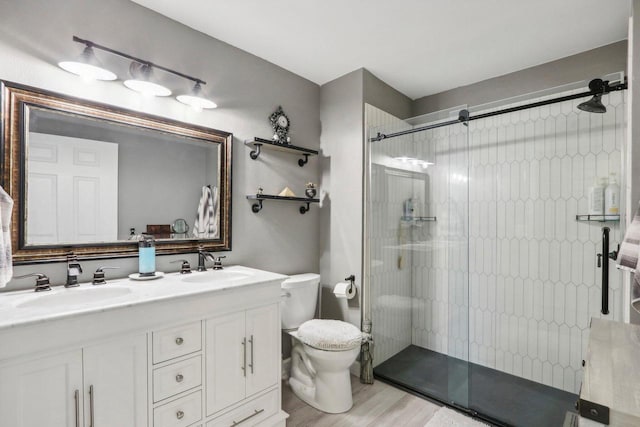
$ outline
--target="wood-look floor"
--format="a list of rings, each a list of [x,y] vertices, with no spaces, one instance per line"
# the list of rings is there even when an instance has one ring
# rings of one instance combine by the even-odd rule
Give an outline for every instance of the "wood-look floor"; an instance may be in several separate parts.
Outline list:
[[[379,427],[392,426],[423,427],[427,422],[440,407],[436,404],[410,394],[377,380],[371,385],[362,385],[357,377],[352,376],[352,389],[354,405],[350,411],[342,414],[326,414],[308,405],[294,395],[287,382],[283,382],[282,409],[290,415],[286,422],[287,427],[305,427],[309,426],[318,427],[359,427],[372,426]]]

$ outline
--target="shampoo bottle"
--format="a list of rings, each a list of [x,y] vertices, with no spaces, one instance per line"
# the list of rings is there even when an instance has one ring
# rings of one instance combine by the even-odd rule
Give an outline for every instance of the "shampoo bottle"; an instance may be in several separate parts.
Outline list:
[[[155,243],[152,235],[141,234],[139,240],[139,273],[141,277],[155,276]]]
[[[617,177],[615,173],[610,173],[609,183],[605,190],[605,215],[619,215],[620,208],[619,204],[620,198],[620,190],[619,186],[617,182]]]
[[[604,215],[604,186],[600,178],[595,177],[593,186],[589,188],[588,195],[588,215]]]

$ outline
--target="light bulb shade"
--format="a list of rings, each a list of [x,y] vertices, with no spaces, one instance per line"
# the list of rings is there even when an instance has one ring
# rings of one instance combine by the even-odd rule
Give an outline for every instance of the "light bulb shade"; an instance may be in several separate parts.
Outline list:
[[[214,102],[204,97],[202,92],[202,88],[199,82],[195,84],[195,85],[191,92],[187,94],[178,95],[176,99],[183,104],[188,105],[197,110],[206,109],[210,109],[217,108],[217,104]]]
[[[58,63],[59,67],[69,72],[80,76],[85,79],[92,80],[114,80],[117,78],[116,74],[106,69],[100,62],[95,55],[93,48],[87,45],[76,61],[62,61]]]
[[[133,78],[128,80],[124,81],[124,85],[130,89],[141,93],[145,95],[154,96],[168,96],[172,94],[171,90],[153,81],[153,75],[151,66],[143,64],[131,63],[130,70]]]

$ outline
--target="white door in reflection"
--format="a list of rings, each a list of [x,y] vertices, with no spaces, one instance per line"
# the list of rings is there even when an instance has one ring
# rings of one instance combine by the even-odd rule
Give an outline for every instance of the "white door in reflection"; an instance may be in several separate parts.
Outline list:
[[[67,243],[85,243],[117,240],[118,198],[118,145],[114,143],[30,132],[27,148],[27,212],[26,244],[33,245]]]

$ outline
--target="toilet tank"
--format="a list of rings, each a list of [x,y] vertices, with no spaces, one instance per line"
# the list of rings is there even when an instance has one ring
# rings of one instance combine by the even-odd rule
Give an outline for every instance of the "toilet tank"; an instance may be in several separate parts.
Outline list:
[[[281,314],[282,324],[282,329],[287,330],[297,329],[305,321],[313,319],[315,314],[318,295],[318,288],[320,281],[320,275],[313,273],[306,273],[291,276],[283,282],[281,286],[282,292]]]

